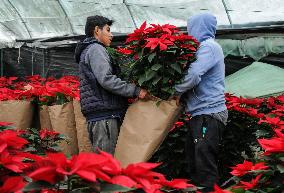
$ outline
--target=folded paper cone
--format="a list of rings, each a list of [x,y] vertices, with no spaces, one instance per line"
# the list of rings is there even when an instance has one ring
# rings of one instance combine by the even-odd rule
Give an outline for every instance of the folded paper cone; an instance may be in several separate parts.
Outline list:
[[[121,127],[115,151],[115,158],[118,159],[123,167],[127,166],[128,164],[148,161],[161,144],[176,121],[181,113],[182,107],[176,105],[176,100],[167,101],[163,100],[158,101],[154,100],[145,101],[139,100],[132,104],[131,104],[126,113],[123,123]]]

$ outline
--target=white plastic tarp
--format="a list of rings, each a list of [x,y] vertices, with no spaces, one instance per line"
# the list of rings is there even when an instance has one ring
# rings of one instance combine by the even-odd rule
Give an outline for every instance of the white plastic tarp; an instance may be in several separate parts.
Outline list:
[[[264,22],[268,22],[283,21],[284,15],[284,0],[222,0],[169,0],[1,0],[0,7],[0,48],[5,46],[13,46],[14,40],[32,39],[78,35],[84,34],[84,26],[87,17],[93,15],[102,15],[110,18],[116,21],[112,27],[112,32],[123,33],[129,33],[139,26],[145,21],[149,23],[164,24],[169,23],[179,27],[186,26],[186,21],[191,15],[202,12],[209,12],[214,14],[217,18],[219,28],[224,28],[250,24],[257,26]]]

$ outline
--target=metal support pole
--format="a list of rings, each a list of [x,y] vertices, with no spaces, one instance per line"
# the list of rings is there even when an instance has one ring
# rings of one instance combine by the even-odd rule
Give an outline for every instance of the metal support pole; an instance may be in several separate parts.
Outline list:
[[[43,59],[42,72],[42,77],[45,78],[46,78],[45,75],[45,58],[46,52],[44,48],[43,50]]]
[[[222,0],[223,5],[227,15],[229,21],[231,26],[231,28],[233,28],[233,24],[230,16],[229,10],[225,1],[227,0]]]
[[[34,74],[34,53],[32,49],[32,77]]]
[[[1,62],[0,66],[1,64],[1,78],[4,74],[4,70],[3,57],[4,53],[2,48],[1,50],[1,59],[0,64]]]
[[[139,28],[138,27],[137,23],[136,23],[132,12],[129,7],[129,5],[124,1],[126,0],[123,0],[123,5],[124,3],[130,15],[132,20],[135,27],[135,28]]]

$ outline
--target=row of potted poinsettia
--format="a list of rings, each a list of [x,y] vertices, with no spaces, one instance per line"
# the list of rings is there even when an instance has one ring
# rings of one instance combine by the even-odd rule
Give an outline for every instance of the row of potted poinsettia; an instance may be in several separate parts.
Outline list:
[[[283,190],[284,186],[284,134],[284,94],[276,97],[248,99],[227,94],[227,103],[228,109],[246,114],[255,121],[256,128],[255,134],[258,144],[264,151],[256,152],[255,157],[251,157],[250,161],[246,161],[231,168],[234,170],[231,173],[238,184],[233,188],[249,191],[256,192],[260,190],[264,192],[270,192],[272,191],[277,192]]]
[[[64,153],[71,154],[76,154],[80,151],[90,151],[91,147],[87,133],[85,120],[81,112],[79,101],[79,92],[78,88],[79,84],[78,77],[72,76],[65,76],[57,80],[53,78],[45,79],[37,75],[27,77],[24,79],[20,79],[16,77],[8,77],[10,78],[1,77],[0,82],[0,106],[1,110],[0,115],[0,121],[4,121],[13,122],[17,128],[25,129],[32,126],[33,117],[38,117],[40,125],[34,126],[35,127],[45,128],[59,132],[68,136],[68,145],[66,142],[62,142],[61,147]]]
[[[114,159],[111,155],[104,152],[98,154],[92,153],[81,153],[68,158],[62,153],[58,151],[58,143],[61,139],[60,134],[52,131],[46,130],[37,131],[32,129],[26,130],[15,130],[9,126],[9,123],[0,122],[0,193],[21,192],[39,192],[44,193],[67,192],[123,192],[132,191],[136,189],[143,189],[146,193],[162,192],[177,189],[182,189],[195,187],[184,179],[179,179],[167,180],[163,174],[152,171],[161,163],[143,163],[131,164],[124,168],[121,167],[118,161]]]
[[[43,192],[70,192],[75,189],[79,191],[84,190],[88,192],[93,191],[121,191],[119,192],[131,191],[137,188],[142,188],[147,192],[159,192],[162,186],[167,186],[173,188],[186,188],[192,190],[197,190],[193,185],[186,184],[186,180],[180,180],[166,181],[164,175],[151,171],[160,164],[143,163],[130,165],[123,169],[119,167],[119,163],[109,155],[103,152],[98,155],[96,154],[82,153],[73,157],[69,160],[61,153],[53,153],[58,150],[56,143],[61,139],[59,133],[46,130],[39,131],[35,130],[16,131],[10,130],[8,124],[1,123],[0,143],[1,183],[1,192],[8,192],[20,190],[25,186],[25,191],[29,191],[37,189]],[[284,136],[283,131],[284,127],[283,114],[284,95],[276,97],[271,97],[267,99],[248,99],[227,95],[227,105],[230,110],[240,112],[254,118],[259,125],[258,132],[258,142],[264,151],[260,151],[255,157],[245,161],[233,167],[231,173],[234,177],[231,179],[235,184],[224,190],[215,185],[215,192],[223,193],[234,192],[257,192],[260,190],[264,192],[274,191],[275,192],[282,190],[283,186],[283,168]],[[184,118],[175,124],[177,128],[173,132],[178,131],[189,118]],[[16,180],[18,186],[13,186]],[[121,186],[109,185],[111,184],[117,184]],[[42,156],[35,155],[36,153]]]
[[[225,164],[223,163],[222,167],[229,167],[233,170],[226,169],[233,177],[227,176],[223,185],[227,190],[223,190],[216,186],[216,192],[232,192],[236,193],[251,192],[281,192],[284,187],[284,110],[284,95],[266,98],[249,98],[237,97],[230,94],[226,94],[227,107],[229,110],[229,121],[226,130],[223,143]],[[186,140],[185,135],[186,126],[190,120],[190,115],[183,115],[175,125],[174,129],[169,135],[160,148],[162,150],[156,155],[156,160],[162,161],[168,167],[172,167],[171,170],[178,170],[185,167],[181,161],[177,160],[173,162],[165,156],[167,149],[175,149],[171,152],[171,156],[179,157],[184,156],[180,148],[180,144],[177,140],[182,141]],[[180,171],[178,175],[173,172],[167,175],[175,176],[182,175]],[[164,170],[161,171],[166,173]],[[233,163],[236,165],[231,165]]]

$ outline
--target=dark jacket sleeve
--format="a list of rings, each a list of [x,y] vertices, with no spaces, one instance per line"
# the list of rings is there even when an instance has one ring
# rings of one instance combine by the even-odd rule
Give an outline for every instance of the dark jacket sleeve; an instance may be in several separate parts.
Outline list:
[[[135,84],[131,84],[124,81],[112,73],[111,65],[110,62],[110,58],[107,52],[106,48],[101,45],[97,44],[93,44],[89,49],[87,52],[86,57],[85,59],[88,64],[90,64],[92,71],[94,74],[100,85],[105,89],[115,94],[127,97],[133,97],[138,96],[139,92],[140,92],[140,88],[136,87]]]

